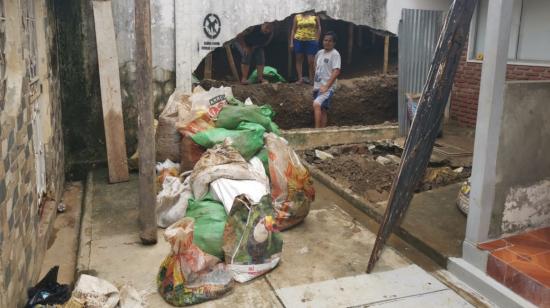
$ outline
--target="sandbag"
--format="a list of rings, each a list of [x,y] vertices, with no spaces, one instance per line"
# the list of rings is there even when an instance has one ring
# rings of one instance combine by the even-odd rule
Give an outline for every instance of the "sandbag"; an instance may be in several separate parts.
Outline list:
[[[179,175],[180,169],[180,164],[172,162],[171,160],[167,159],[163,162],[157,162],[156,166],[155,167],[157,174],[157,187],[159,192],[161,190],[165,178],[168,176],[176,177]]]
[[[456,204],[460,211],[466,215],[468,215],[470,204],[470,195],[471,185],[470,178],[466,180],[468,181],[463,182],[458,193]]]
[[[265,128],[258,124],[254,123],[242,122],[236,128],[236,130],[230,130],[223,128],[215,128],[199,132],[191,137],[194,142],[206,148],[210,148],[216,144],[221,143],[228,139],[230,144],[247,160],[248,160],[258,152],[264,146],[263,135],[265,132]]]
[[[271,133],[265,135],[266,147],[268,151],[269,165],[269,171],[271,183],[271,190],[273,201],[273,206],[277,214],[274,222],[279,230],[284,230],[293,226],[299,223],[306,217],[309,212],[311,202],[314,200],[315,194],[309,172],[302,164],[298,156],[289,146],[287,141],[283,138]]]
[[[235,198],[234,204],[231,209],[224,231],[224,243],[223,248],[225,255],[225,261],[233,275],[234,279],[239,282],[245,282],[261,275],[276,267],[280,260],[283,242],[281,234],[275,231],[273,224],[273,217],[274,213],[271,204],[271,199],[269,195],[265,195],[259,203],[254,203],[244,195],[240,195]]]
[[[264,66],[264,71],[263,78],[268,81],[272,83],[281,82],[286,83],[286,80],[278,73],[277,69],[274,68],[269,66]],[[257,69],[255,69],[250,76],[248,80],[251,83],[256,83],[258,82]]]
[[[180,147],[181,160],[180,161],[180,170],[183,172],[188,171],[193,169],[195,165],[206,150],[205,148],[199,145],[192,140],[191,137],[183,136],[181,140]]]
[[[232,280],[231,273],[227,271],[224,263],[220,263],[219,259],[202,251],[193,243],[194,223],[193,218],[183,218],[166,229],[164,236],[166,240],[171,246],[171,251],[161,264],[157,277],[157,285],[159,294],[163,297],[165,301],[174,306],[185,306],[199,303],[220,297],[230,291],[232,287]]]
[[[176,128],[176,124],[181,117],[185,117],[186,112],[189,112],[191,108],[191,103],[188,96],[180,89],[176,89],[169,98],[165,107],[159,116],[158,125],[156,131],[156,161],[162,161],[169,159],[175,162],[179,162],[180,158],[179,149],[179,145],[181,137]]]
[[[200,200],[206,195],[209,190],[209,184],[213,181],[219,178],[224,178],[238,180],[255,180],[269,185],[265,181],[265,176],[256,172],[232,146],[231,147],[227,141],[222,144],[218,144],[204,153],[200,160],[196,163],[191,176],[191,186],[193,194],[196,199]]]
[[[222,203],[227,213],[229,213],[233,204],[235,197],[244,193],[253,203],[258,203],[264,195],[269,194],[269,185],[265,185],[269,182],[263,165],[259,158],[254,157],[249,162],[249,167],[265,177],[265,181],[261,182],[252,180],[236,180],[221,178],[210,183],[210,191],[212,198]]]
[[[223,232],[227,219],[227,215],[223,206],[220,202],[216,201],[208,194],[203,200],[189,199],[186,217],[193,218],[195,227],[193,241],[201,250],[218,258],[223,259],[223,252],[222,248],[223,240]]]
[[[181,218],[185,217],[188,205],[188,200],[193,197],[190,185],[190,179],[188,176],[182,183],[178,177],[167,176],[162,185],[162,189],[156,197],[156,206],[155,210],[157,218],[157,225],[160,227],[165,228],[176,222]]]
[[[79,303],[84,303],[84,307],[97,308],[113,308],[117,306],[120,298],[119,290],[114,285],[107,281],[96,277],[84,274],[81,274],[72,293],[71,300],[68,302]]]
[[[263,106],[249,105],[226,105],[220,112],[215,123],[216,127],[228,129],[238,129],[239,124],[244,121],[258,124],[264,127],[267,132],[273,132],[280,135],[280,129],[272,120],[275,114],[271,107],[267,105]]]

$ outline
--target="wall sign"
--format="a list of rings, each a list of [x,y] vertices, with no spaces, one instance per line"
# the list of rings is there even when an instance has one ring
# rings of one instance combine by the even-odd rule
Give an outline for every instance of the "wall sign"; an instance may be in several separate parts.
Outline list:
[[[221,46],[221,42],[215,40],[219,35],[221,31],[221,20],[217,14],[210,13],[205,16],[203,23],[203,31],[205,35],[209,40],[206,40],[202,42],[200,49],[209,51]]]

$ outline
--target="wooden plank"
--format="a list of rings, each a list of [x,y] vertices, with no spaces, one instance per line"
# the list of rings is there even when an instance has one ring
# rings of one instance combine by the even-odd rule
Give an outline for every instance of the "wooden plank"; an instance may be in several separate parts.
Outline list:
[[[353,52],[354,40],[354,24],[350,23],[348,27],[348,48],[347,63],[350,64],[352,63]]]
[[[135,0],[135,26],[136,48],[135,54],[136,64],[136,76],[135,89],[134,93],[137,101],[139,118],[138,125],[139,178],[139,213],[140,239],[144,245],[157,243],[157,232],[155,206],[155,146],[153,116],[153,104],[152,87],[153,83],[152,74],[152,61],[150,1]]]
[[[387,35],[385,36],[384,45],[384,55],[383,70],[383,74],[386,75],[387,75],[388,68],[389,54],[389,41],[390,43],[389,36]]]
[[[236,81],[240,81],[240,80],[237,68],[235,64],[235,63],[231,48],[231,44],[225,44],[224,47],[226,52],[227,58],[233,77],[235,80]]]
[[[452,4],[441,33],[425,86],[419,102],[417,112],[406,140],[398,173],[393,182],[385,214],[377,235],[376,241],[371,254],[367,270],[368,274],[373,270],[385,243],[395,225],[400,222],[408,207],[412,198],[415,187],[424,174],[432,152],[435,139],[438,134],[444,110],[451,90],[453,81],[464,46],[466,45],[471,17],[477,4],[477,0],[456,0]]]
[[[293,62],[293,50],[294,49],[290,48],[290,41],[287,47],[287,80],[290,81],[292,76],[293,70],[292,64]]]
[[[204,75],[204,79],[212,79],[212,65],[213,59],[212,53],[209,53],[205,58]]]
[[[122,109],[120,83],[117,49],[111,6],[111,1],[93,1],[93,6],[97,47],[102,105],[106,143],[109,174],[109,183],[115,183],[128,181],[129,177]]]

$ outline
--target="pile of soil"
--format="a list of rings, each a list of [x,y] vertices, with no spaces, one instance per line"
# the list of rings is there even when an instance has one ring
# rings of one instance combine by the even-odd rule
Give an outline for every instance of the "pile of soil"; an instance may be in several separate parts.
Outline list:
[[[303,151],[300,154],[306,161],[333,178],[342,186],[348,188],[372,202],[377,202],[387,200],[394,179],[398,171],[398,162],[392,162],[384,165],[376,161],[379,156],[388,157],[393,154],[399,158],[403,150],[390,142],[377,142],[365,144],[356,144],[319,148],[319,149],[335,157],[322,160],[315,155],[315,149]],[[462,168],[462,172],[454,172],[452,167],[446,162],[438,162],[437,166],[432,163],[427,169],[423,179],[416,188],[415,192],[420,192],[464,181],[471,175],[471,168]]]
[[[395,122],[397,118],[397,78],[389,76],[369,76],[365,77],[342,80],[338,81],[338,87],[332,101],[332,106],[329,114],[328,125],[335,126],[366,125],[380,124],[388,121]],[[206,80],[201,82],[201,86],[207,90],[213,86],[231,86],[234,96],[243,101],[249,96],[256,105],[268,104],[276,111],[275,122],[284,129],[313,127],[312,92],[312,85],[289,84],[285,83],[244,85],[221,81]]]

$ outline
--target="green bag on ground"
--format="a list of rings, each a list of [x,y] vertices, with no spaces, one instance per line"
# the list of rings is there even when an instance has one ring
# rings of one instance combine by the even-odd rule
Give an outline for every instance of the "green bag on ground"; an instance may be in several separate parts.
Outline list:
[[[258,124],[264,127],[268,132],[272,132],[280,136],[280,132],[279,128],[272,120],[275,114],[271,106],[266,105],[262,106],[252,105],[226,105],[220,112],[215,123],[216,127],[230,129],[236,129],[240,123],[244,121]]]
[[[265,66],[264,69],[264,79],[272,83],[281,82],[286,83],[287,81],[278,73],[277,69],[274,68],[269,66]],[[256,83],[258,82],[257,69],[255,69],[250,76],[248,80],[251,83]]]
[[[267,175],[269,178],[269,165],[268,152],[266,148],[265,147],[261,149],[255,156],[256,157],[261,161],[263,165]]]
[[[204,252],[223,259],[224,253],[222,248],[223,244],[223,234],[227,218],[224,206],[220,202],[214,201],[209,192],[202,200],[189,199],[186,217],[194,218],[194,230],[193,243],[197,245]]]
[[[264,145],[263,135],[266,131],[264,127],[259,124],[246,122],[242,122],[236,126],[236,130],[231,130],[223,128],[215,128],[199,132],[192,136],[193,141],[202,146],[208,148],[210,148],[219,143],[223,143],[226,138],[230,138],[232,147],[234,147],[247,161],[255,155]]]

